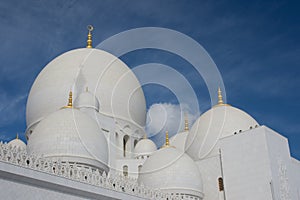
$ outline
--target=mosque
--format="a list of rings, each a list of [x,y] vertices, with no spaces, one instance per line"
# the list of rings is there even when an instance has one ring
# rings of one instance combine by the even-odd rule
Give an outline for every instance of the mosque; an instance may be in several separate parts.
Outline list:
[[[199,117],[191,127],[186,118],[184,130],[169,139],[167,131],[165,144],[159,149],[152,140],[147,138],[144,128],[146,120],[146,106],[144,94],[138,79],[126,64],[112,54],[92,47],[92,29],[89,30],[86,48],[75,49],[62,54],[47,64],[34,81],[27,100],[26,115],[27,128],[26,133],[27,145],[17,137],[8,143],[0,142],[0,178],[1,194],[6,200],[25,199],[62,199],[66,200],[99,199],[158,199],[229,200],[300,200],[300,161],[291,157],[287,139],[273,130],[259,123],[247,113],[231,105],[224,103],[221,90],[217,91],[218,103]]]

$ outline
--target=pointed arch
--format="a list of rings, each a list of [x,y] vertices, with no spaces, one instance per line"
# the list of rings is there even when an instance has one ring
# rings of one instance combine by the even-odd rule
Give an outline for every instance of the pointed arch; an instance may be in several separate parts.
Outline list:
[[[128,167],[129,166],[125,165],[123,167],[123,174],[126,178],[128,175]]]
[[[123,138],[123,156],[126,157],[127,145],[127,144],[129,141],[129,136],[127,135],[126,134]]]

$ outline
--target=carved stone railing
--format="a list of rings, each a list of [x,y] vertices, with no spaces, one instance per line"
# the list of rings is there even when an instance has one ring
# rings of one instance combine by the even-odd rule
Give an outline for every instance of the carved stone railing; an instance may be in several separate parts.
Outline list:
[[[43,172],[65,178],[80,182],[88,183],[88,184],[128,194],[147,199],[154,199],[161,200],[165,199],[172,200],[187,199],[187,196],[183,195],[179,195],[169,194],[156,190],[148,188],[142,185],[138,185],[137,180],[136,180],[119,175],[113,175],[107,176],[106,172],[101,172],[97,169],[93,169],[90,167],[85,167],[79,166],[75,163],[61,162],[60,160],[54,161],[50,159],[45,158],[41,156],[32,155],[28,155],[26,151],[21,149],[12,147],[5,143],[0,142],[0,162],[4,162],[38,171]],[[194,199],[199,199],[197,198],[191,198]]]

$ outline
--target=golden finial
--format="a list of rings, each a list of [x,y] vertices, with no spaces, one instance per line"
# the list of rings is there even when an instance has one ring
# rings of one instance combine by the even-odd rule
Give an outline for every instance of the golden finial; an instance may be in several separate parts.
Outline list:
[[[17,133],[16,135],[16,139],[19,139],[19,134]]]
[[[222,94],[222,92],[219,86],[218,91],[218,105],[224,105]]]
[[[147,139],[147,134],[144,134],[143,139]]]
[[[231,106],[229,104],[225,104],[223,100],[222,92],[219,86],[218,89],[218,103],[213,107],[222,106]]]
[[[188,131],[189,130],[189,126],[188,117],[186,113],[185,114],[185,124],[184,131]]]
[[[169,135],[167,130],[166,133],[166,141],[164,146],[167,147],[169,147]]]
[[[72,108],[73,106],[72,100],[73,102],[72,97],[72,91],[70,91],[69,94],[68,105],[64,107],[67,108]]]
[[[92,48],[92,34],[91,34],[93,30],[94,29],[92,25],[88,25],[87,27],[88,31],[88,35],[87,44],[86,48]]]
[[[62,109],[65,108],[73,108],[73,104],[72,91],[69,92],[68,104],[66,106],[62,107]]]

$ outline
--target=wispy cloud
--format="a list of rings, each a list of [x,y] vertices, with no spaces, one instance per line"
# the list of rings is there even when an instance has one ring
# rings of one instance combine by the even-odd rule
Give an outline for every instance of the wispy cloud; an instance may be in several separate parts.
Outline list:
[[[178,104],[162,103],[152,104],[147,113],[147,120],[146,131],[148,135],[152,139],[160,146],[164,143],[165,133],[168,129],[170,137],[183,130],[184,128],[184,124],[185,114],[188,119],[190,127],[200,114],[198,113],[193,113],[188,106],[183,104],[180,105]]]
[[[0,133],[0,141],[5,142],[6,142],[12,139],[11,136],[6,133],[7,134],[3,133]]]
[[[0,95],[0,116],[2,116],[0,119],[0,128],[4,126],[5,126],[9,125],[18,120],[23,120],[25,116],[24,117],[25,109],[25,104],[24,102],[27,96],[26,94],[13,98],[8,96],[5,93]]]

